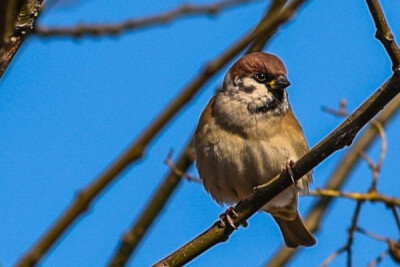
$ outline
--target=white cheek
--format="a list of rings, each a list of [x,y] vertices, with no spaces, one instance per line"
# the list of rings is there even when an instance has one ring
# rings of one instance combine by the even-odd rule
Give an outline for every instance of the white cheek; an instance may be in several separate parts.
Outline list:
[[[261,84],[255,81],[253,78],[246,77],[242,79],[243,86],[246,87],[253,87],[254,89],[255,90],[250,93],[246,92],[242,92],[240,95],[245,99],[246,99],[248,103],[254,101],[259,101],[264,103],[273,99],[273,95],[269,91],[264,84]]]

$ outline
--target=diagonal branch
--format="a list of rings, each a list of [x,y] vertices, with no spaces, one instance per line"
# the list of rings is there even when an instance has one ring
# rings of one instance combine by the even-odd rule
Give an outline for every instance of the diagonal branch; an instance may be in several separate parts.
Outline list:
[[[118,246],[117,250],[109,265],[113,267],[120,266],[125,266],[130,257],[132,256],[133,252],[159,213],[163,208],[171,195],[175,190],[182,180],[182,175],[178,175],[174,170],[171,170],[157,191],[152,199],[148,204],[133,227],[126,233]],[[192,139],[190,139],[184,151],[180,156],[175,167],[181,172],[185,172],[192,164],[194,159],[192,143]]]
[[[380,88],[360,107],[343,123],[332,133],[304,156],[297,161],[295,169],[293,168],[294,179],[298,180],[334,152],[351,143],[357,132],[400,92],[400,69],[395,68],[393,76]],[[219,220],[210,227],[210,228],[182,247],[156,264],[155,266],[179,266],[188,262],[216,244],[226,241],[235,229],[227,224],[222,225]],[[256,187],[252,195],[247,199],[237,204],[234,209],[238,216],[232,222],[238,226],[246,222],[246,220],[261,208],[266,203],[276,196],[292,183],[291,178],[286,173],[282,173],[266,184]],[[397,45],[393,40],[394,48],[398,50]],[[394,66],[396,62],[392,62]]]
[[[377,31],[375,37],[381,41],[390,57],[393,64],[392,70],[396,71],[400,71],[400,50],[396,42],[393,34],[386,20],[384,13],[380,4],[378,0],[366,0],[371,14],[374,20]]]
[[[323,187],[332,190],[340,190],[348,177],[357,165],[360,159],[359,155],[359,151],[367,151],[379,134],[378,130],[375,126],[371,125],[369,127],[347,153],[340,161],[335,168],[334,174],[329,178],[328,183]],[[315,233],[319,231],[321,222],[327,211],[332,203],[333,198],[321,198],[313,205],[305,219],[305,223],[310,231]],[[400,108],[400,95],[397,95],[385,108],[375,120],[383,126],[387,125],[390,121],[398,112]],[[295,250],[282,247],[271,259],[265,266],[284,266],[300,249]]]
[[[400,76],[396,73],[380,88],[363,104],[343,123],[327,137],[311,150],[297,161],[296,165],[293,169],[294,179],[298,180],[324,160],[334,152],[350,144],[357,132],[400,92]],[[188,262],[208,249],[217,244],[227,240],[234,230],[229,224],[222,224],[218,220],[207,230],[181,248],[159,262],[154,266],[180,266]],[[244,223],[266,203],[292,184],[292,180],[287,173],[283,172],[266,184],[256,187],[252,195],[248,198],[235,206],[234,210],[239,216],[232,221],[237,227]]]
[[[265,45],[268,40],[277,32],[275,31],[276,32],[272,32],[269,34],[264,35],[257,39],[251,44],[247,50],[247,53],[255,52],[257,51],[261,51]],[[268,11],[265,16],[266,17],[272,16],[275,14],[279,13],[284,7],[288,0],[274,0],[271,4]]]
[[[355,167],[359,160],[359,151],[366,151],[376,137],[378,132],[376,131],[375,127],[371,126],[353,148],[342,160],[338,165],[335,172],[325,187],[329,189],[339,190],[343,185],[347,177]],[[313,206],[305,221],[308,228],[313,232],[318,232],[321,221],[333,199],[329,198],[325,198],[317,201]],[[377,31],[376,36],[384,36],[383,32],[388,33],[392,33],[387,23],[382,9],[378,0],[366,0],[369,8],[374,20]],[[281,248],[271,260],[267,264],[267,266],[282,266],[288,262],[299,250],[292,250],[284,248]],[[384,40],[377,38],[382,42],[390,56],[393,66],[393,70],[398,73],[400,73],[399,65],[400,57],[399,48],[394,39],[386,44]],[[385,109],[377,120],[383,126],[396,114],[400,107],[400,96],[398,95]]]
[[[257,0],[226,0],[217,3],[202,5],[185,4],[168,12],[147,17],[135,19],[132,19],[114,24],[82,24],[71,27],[49,27],[39,26],[35,27],[35,33],[44,37],[59,37],[63,36],[72,37],[81,37],[90,35],[92,36],[115,35],[121,34],[127,31],[142,29],[154,26],[171,23],[173,21],[179,18],[191,16],[210,15],[214,16],[226,9],[234,7],[242,4],[259,1]]]
[[[141,136],[107,169],[90,185],[81,191],[77,198],[67,209],[62,215],[44,235],[19,262],[17,266],[30,266],[35,265],[65,232],[83,213],[87,211],[94,200],[124,171],[133,163],[139,160],[143,155],[147,147],[172,119],[195,95],[210,79],[253,41],[263,35],[272,32],[288,20],[293,14],[306,0],[295,0],[280,13],[265,19],[260,22],[260,27],[257,26],[255,30],[236,43],[227,51],[215,60],[210,62],[191,83],[175,99],[143,132]]]
[[[9,25],[4,25],[0,26],[0,34],[5,35],[0,37],[0,38],[4,38],[0,43],[0,79],[1,79],[12,60],[22,43],[25,39],[31,32],[33,28],[33,25],[38,15],[43,2],[43,0],[31,0],[17,1],[8,1],[8,6],[5,14],[2,13],[6,10],[0,10],[0,16],[4,15],[8,17],[10,16],[9,12],[16,12],[13,9],[19,10],[16,17],[11,16],[12,24],[12,33],[9,32]],[[0,4],[1,9],[3,9],[5,4]],[[2,24],[5,18],[1,18],[3,21],[0,21]],[[11,23],[8,19],[7,18],[8,23]]]
[[[386,195],[381,194],[375,191],[367,192],[369,193],[348,192],[344,192],[335,190],[325,189],[316,189],[318,190],[308,192],[310,193],[308,194],[312,196],[327,197],[333,198],[338,197],[345,198],[360,201],[381,202],[389,206],[395,206],[400,207],[400,199],[395,197],[390,197]]]

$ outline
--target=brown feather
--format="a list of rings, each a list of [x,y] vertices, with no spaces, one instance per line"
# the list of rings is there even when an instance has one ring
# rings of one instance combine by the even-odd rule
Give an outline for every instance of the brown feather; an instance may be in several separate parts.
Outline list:
[[[291,248],[295,248],[299,246],[304,246],[308,247],[316,244],[316,240],[312,233],[307,229],[298,212],[297,211],[297,215],[294,220],[288,221],[290,220],[285,220],[274,216],[274,220],[275,219],[282,233],[286,246]]]

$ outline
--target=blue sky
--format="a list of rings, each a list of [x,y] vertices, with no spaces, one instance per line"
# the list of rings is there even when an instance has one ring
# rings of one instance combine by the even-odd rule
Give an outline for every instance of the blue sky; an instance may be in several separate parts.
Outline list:
[[[130,32],[120,36],[80,39],[28,37],[0,83],[0,218],[0,266],[11,266],[27,251],[73,200],[79,190],[92,182],[141,132],[196,75],[202,67],[246,34],[264,14],[266,7],[261,1],[238,8],[231,9],[215,17],[202,16],[180,19],[168,25]],[[321,111],[321,105],[336,107],[342,98],[347,99],[349,111],[353,111],[391,75],[391,63],[382,45],[374,38],[375,28],[365,1],[311,1],[298,12],[296,18],[282,28],[266,49],[282,58],[286,65],[292,85],[288,90],[293,109],[303,127],[310,145],[314,146],[344,120]],[[84,216],[80,218],[44,259],[41,266],[105,266],[123,233],[128,229],[168,170],[164,160],[172,148],[176,157],[191,135],[201,112],[223,79],[225,68],[201,92],[150,146],[144,158],[132,167],[107,189]],[[185,181],[180,186],[130,262],[130,266],[149,266],[167,255],[209,227],[224,209],[215,203],[199,184]],[[262,266],[282,243],[280,232],[269,216],[259,213],[251,218],[247,229],[241,229],[232,235],[229,242],[216,246],[191,262],[188,266]],[[81,22],[107,23],[164,12],[180,5],[185,1],[111,1],[100,0],[61,3],[44,12],[38,25],[74,25]],[[323,222],[317,246],[302,251],[290,266],[318,266],[334,251],[345,244],[355,203],[349,200],[339,200],[334,204]],[[388,195],[399,195],[400,181],[394,174],[400,172],[399,118],[395,118],[387,129],[389,148],[377,189]],[[361,226],[378,234],[393,238],[399,235],[390,211],[380,204],[366,204],[360,219]],[[363,267],[386,249],[385,245],[357,234],[354,246],[354,262]],[[358,166],[345,187],[346,191],[367,191],[372,173],[363,162]],[[335,154],[315,169],[315,182],[311,189],[323,187],[344,151]],[[399,1],[382,0],[382,4],[393,32],[400,41]],[[314,198],[304,196],[300,201],[301,213],[305,213]],[[343,266],[346,258],[343,254],[331,266]],[[371,151],[371,157],[378,158],[380,142]],[[387,258],[381,266],[394,266],[393,262]],[[192,1],[199,4],[211,1]],[[197,177],[196,169],[190,172]]]

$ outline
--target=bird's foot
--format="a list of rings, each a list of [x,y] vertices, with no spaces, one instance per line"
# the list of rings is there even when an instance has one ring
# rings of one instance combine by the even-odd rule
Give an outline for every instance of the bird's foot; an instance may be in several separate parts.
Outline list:
[[[234,219],[238,218],[239,215],[237,213],[234,208],[235,207],[229,207],[225,212],[220,215],[220,221],[223,226],[225,226],[226,225],[225,220],[233,229],[237,230],[238,228],[235,224],[233,220]],[[247,221],[245,221],[240,224],[244,226],[242,227],[247,227],[248,225]]]
[[[295,163],[292,159],[288,160],[285,164],[284,169],[283,167],[283,171],[289,175],[293,184],[297,187],[298,187],[298,180],[297,182],[294,178],[293,168],[295,167]]]

